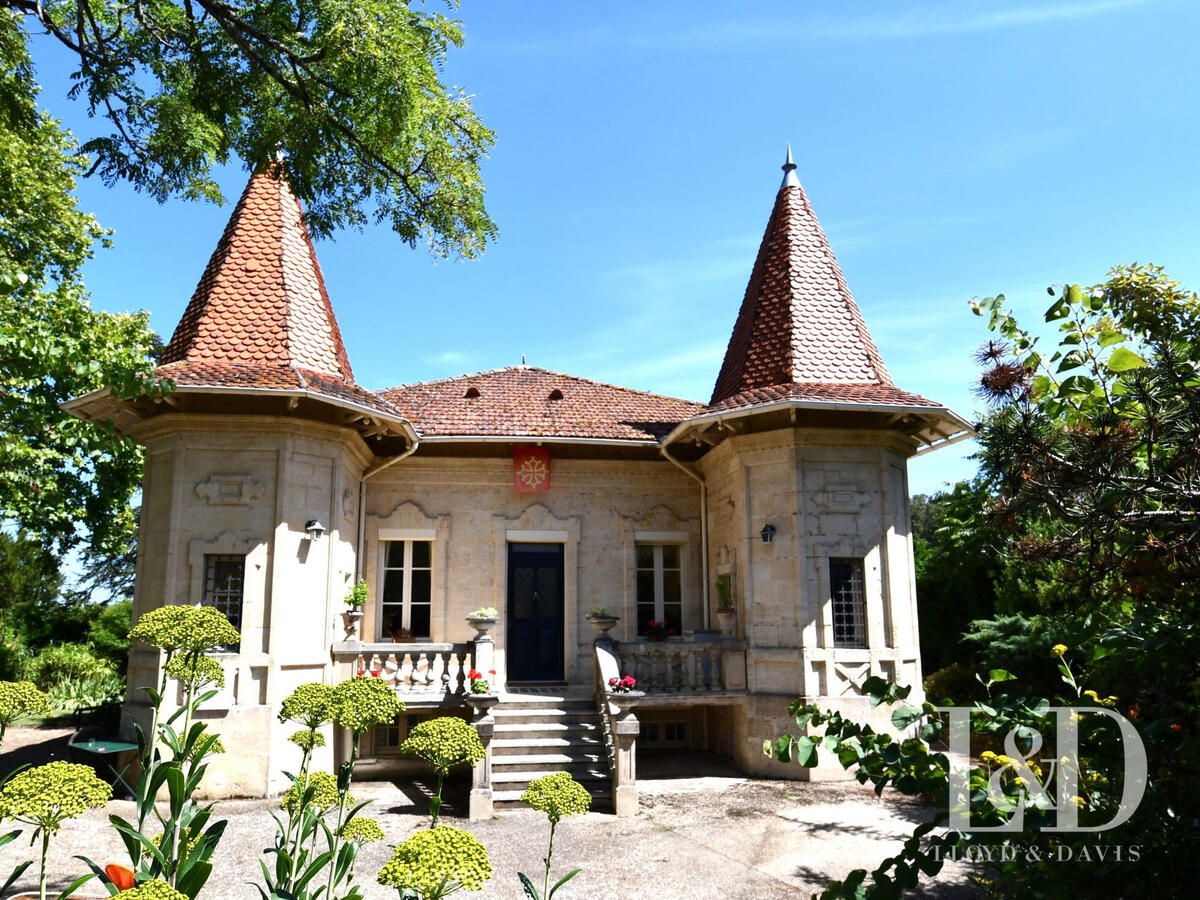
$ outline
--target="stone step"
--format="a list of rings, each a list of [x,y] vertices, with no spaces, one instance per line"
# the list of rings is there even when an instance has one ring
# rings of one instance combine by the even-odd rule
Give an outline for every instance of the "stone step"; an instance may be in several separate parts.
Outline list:
[[[528,712],[523,710],[502,712],[498,710],[492,710],[496,727],[508,725],[520,725],[524,726],[535,725],[565,724],[599,726],[601,719],[595,715],[573,714],[560,712],[556,713],[544,712]]]
[[[558,719],[552,721],[543,722],[511,721],[498,721],[494,727],[495,734],[511,737],[519,733],[529,732],[536,736],[564,736],[580,734],[585,735],[593,735],[601,730],[600,723],[573,720],[569,721]]]
[[[555,750],[559,748],[589,748],[599,752],[605,752],[606,743],[601,740],[597,732],[590,736],[576,735],[569,737],[539,737],[493,738],[492,747],[495,754],[511,755],[528,752],[532,753]]]
[[[530,808],[519,802],[524,791],[524,787],[519,789],[499,790],[493,791],[493,805],[501,809]],[[598,782],[584,785],[589,791],[593,798],[592,810],[611,808],[611,788],[607,785],[602,785]]]
[[[552,753],[525,754],[493,757],[493,778],[496,771],[511,772],[533,772],[549,768],[572,772],[573,776],[577,767],[590,768],[607,767],[607,754],[582,751],[572,749],[566,752]]]
[[[514,695],[504,694],[495,710],[503,709],[510,710],[522,709],[527,710],[559,709],[573,711],[587,711],[596,712],[595,700],[590,697],[573,697],[526,695]]]
[[[581,764],[564,767],[550,768],[545,767],[528,770],[519,769],[510,770],[506,767],[498,772],[493,762],[492,780],[495,789],[513,790],[520,784],[522,791],[531,782],[543,777],[569,771],[575,780],[586,787],[602,782],[607,782],[612,778],[607,766],[588,764]]]

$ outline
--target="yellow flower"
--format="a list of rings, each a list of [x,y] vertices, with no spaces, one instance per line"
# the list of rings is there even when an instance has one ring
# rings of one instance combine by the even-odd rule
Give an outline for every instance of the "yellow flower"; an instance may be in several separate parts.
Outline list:
[[[567,772],[561,772],[539,778],[531,782],[522,796],[521,801],[546,814],[551,823],[558,823],[563,816],[587,812],[592,799],[590,793]]]
[[[31,681],[0,682],[0,726],[7,726],[17,719],[31,715],[43,715],[50,712],[50,698],[37,688]]]
[[[89,766],[59,761],[22,771],[6,783],[0,794],[0,818],[24,822],[52,832],[57,832],[64,820],[82,815],[90,808],[104,806],[112,796],[112,788],[97,777],[94,769]]]
[[[333,690],[330,703],[330,711],[334,722],[352,732],[360,735],[373,725],[391,723],[405,710],[405,706],[397,697],[394,689],[380,678],[369,676],[355,676],[337,685]]]
[[[981,760],[985,762],[992,762],[997,760],[997,756],[994,752],[990,750],[985,750],[980,756]]]
[[[355,816],[342,826],[341,835],[343,839],[356,841],[361,844],[376,842],[384,840],[385,835],[382,828],[376,820],[368,817]]]
[[[1099,698],[1097,694],[1094,690],[1088,690],[1082,691],[1082,696],[1090,699],[1094,702],[1099,702]]]
[[[463,719],[455,717],[440,717],[417,724],[400,747],[402,753],[418,756],[433,766],[435,770],[444,773],[454,766],[464,764],[474,765],[484,758],[485,750],[475,729]]]
[[[1079,808],[1084,808],[1087,804],[1083,798],[1079,796],[1074,796],[1070,798],[1070,802]]]
[[[1051,649],[1051,654],[1053,657],[1060,658],[1065,655],[1068,649],[1066,645],[1060,643],[1054,645]]]
[[[469,832],[448,826],[440,826],[418,832],[396,848],[392,857],[379,872],[378,881],[399,891],[412,890],[421,896],[444,896],[459,887],[472,891],[481,890],[484,882],[492,876],[493,870],[485,846]]]
[[[155,879],[143,883],[131,889],[123,891],[116,895],[117,900],[187,900],[187,896],[173,889],[165,880]]]

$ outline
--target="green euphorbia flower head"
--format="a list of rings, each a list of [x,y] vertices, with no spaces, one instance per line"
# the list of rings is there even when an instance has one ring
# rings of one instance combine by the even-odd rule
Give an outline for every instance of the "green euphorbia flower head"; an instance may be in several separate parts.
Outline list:
[[[131,889],[115,894],[116,900],[189,900],[186,896],[173,888],[165,881],[161,879],[155,879],[143,883]]]
[[[396,888],[401,894],[406,890],[415,891],[423,898],[440,898],[460,888],[473,891],[481,890],[484,882],[492,876],[493,870],[485,846],[470,832],[448,826],[439,826],[418,832],[396,848],[393,855],[380,871],[378,878],[380,884]]]
[[[200,736],[197,740],[194,749],[195,755],[220,754],[228,752],[219,735],[215,733],[207,733]]]
[[[417,756],[429,763],[437,770],[444,773],[453,766],[465,764],[474,765],[485,757],[485,750],[475,729],[463,719],[455,717],[440,717],[415,725],[401,746],[400,752]]]
[[[534,808],[546,814],[550,822],[557,824],[563,816],[588,812],[592,798],[590,793],[567,772],[561,772],[539,778],[530,783],[520,799]]]
[[[299,731],[289,736],[288,740],[295,744],[303,750],[310,751],[316,747],[324,747],[326,743],[324,735],[317,731],[310,730],[308,731]]]
[[[203,654],[188,653],[174,655],[166,665],[166,673],[179,681],[193,692],[207,685],[213,685],[222,689],[225,685],[224,669],[216,660]]]
[[[22,771],[10,780],[0,792],[0,819],[11,819],[54,832],[58,831],[64,820],[77,817],[94,807],[103,807],[112,796],[112,788],[97,777],[95,771],[89,766],[59,761]]]
[[[241,639],[239,632],[220,611],[213,607],[172,605],[150,610],[142,615],[129,633],[130,640],[159,647],[170,652],[182,651],[201,652],[215,648],[239,643]]]
[[[280,722],[295,721],[312,730],[330,721],[332,713],[333,687],[320,683],[306,683],[297,687],[283,702],[279,716]]]
[[[382,841],[385,836],[383,829],[376,820],[368,817],[355,816],[342,826],[341,835],[343,839],[356,841],[362,844]]]
[[[333,690],[331,709],[333,721],[357,735],[361,735],[373,725],[391,723],[406,709],[392,687],[377,677],[365,675],[352,677],[336,686]]]
[[[49,697],[28,680],[18,682],[0,682],[0,726],[6,727],[19,718],[32,715],[44,715],[50,712],[51,706]]]
[[[286,791],[282,800],[282,807],[290,813],[296,813],[300,806],[302,795],[311,787],[312,795],[309,801],[310,805],[320,810],[327,810],[337,807],[339,803],[339,796],[336,776],[326,772],[318,771],[310,773],[307,777],[301,776],[296,779],[291,787]],[[353,797],[347,793],[346,806],[353,807],[355,802]]]

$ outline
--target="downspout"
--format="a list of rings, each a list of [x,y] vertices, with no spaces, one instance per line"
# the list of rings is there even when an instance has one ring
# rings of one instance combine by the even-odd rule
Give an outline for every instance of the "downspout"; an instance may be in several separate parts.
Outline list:
[[[665,442],[659,445],[660,454],[667,460],[679,468],[696,481],[700,486],[701,524],[701,533],[702,597],[703,623],[705,630],[709,630],[711,614],[709,607],[710,592],[709,583],[708,511],[707,486],[703,477],[693,471],[682,462],[670,456]]]
[[[408,447],[401,453],[387,461],[365,472],[360,482],[360,491],[358,517],[358,528],[356,548],[356,570],[355,583],[363,579],[364,565],[363,551],[365,539],[365,524],[366,484],[367,480],[402,460],[412,455],[419,447],[419,438],[413,433]]]

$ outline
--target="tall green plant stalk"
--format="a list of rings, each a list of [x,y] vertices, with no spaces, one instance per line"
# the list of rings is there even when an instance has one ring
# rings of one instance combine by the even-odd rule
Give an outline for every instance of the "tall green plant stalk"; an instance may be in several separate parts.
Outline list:
[[[326,897],[332,900],[340,846],[342,839],[342,828],[345,823],[344,818],[347,799],[355,765],[358,757],[361,737],[361,732],[353,732],[351,756],[349,760],[340,767],[338,781],[339,797],[338,810],[331,848],[331,860],[327,883]],[[351,871],[353,865],[351,860]]]

